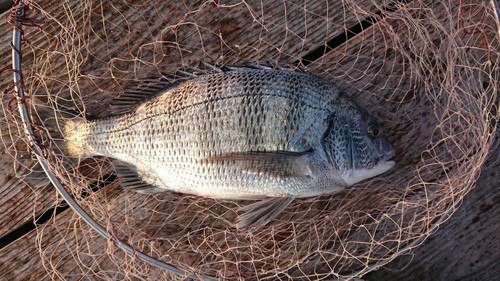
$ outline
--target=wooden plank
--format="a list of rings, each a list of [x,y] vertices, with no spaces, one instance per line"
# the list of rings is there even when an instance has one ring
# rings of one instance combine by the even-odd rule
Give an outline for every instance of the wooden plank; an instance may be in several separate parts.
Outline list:
[[[63,267],[64,276],[53,273],[48,273],[45,268],[50,269],[52,260],[51,255],[42,255],[37,252],[44,253],[57,252],[62,259],[73,260],[76,258],[80,259],[83,264],[91,264],[91,254],[99,255],[105,259],[103,251],[106,241],[86,225],[80,230],[79,226],[84,223],[75,219],[76,214],[69,211],[61,214],[55,219],[39,227],[1,250],[0,265],[0,279],[4,280],[30,279],[32,280],[67,279],[71,277],[71,272],[75,266],[85,272],[89,273],[92,269],[73,263],[65,263]],[[79,235],[88,235],[96,242],[90,245],[79,243],[80,240]],[[116,185],[108,189],[108,192],[117,189]],[[72,226],[66,223],[72,220],[75,224]],[[107,265],[113,265],[107,260]],[[38,236],[45,237],[39,240]],[[69,246],[74,252],[69,251]]]
[[[388,79],[389,75],[396,75],[401,73],[400,66],[397,62],[399,58],[395,54],[391,54],[390,50],[385,48],[379,49],[370,47],[383,46],[387,42],[388,38],[378,36],[384,27],[388,27],[384,22],[368,31],[358,38],[358,41],[350,42],[333,53],[327,55],[320,63],[311,65],[310,69],[316,73],[319,73],[336,78],[342,78],[346,80],[346,88],[351,87],[359,90],[358,96],[365,94],[366,99],[360,99],[365,106],[370,105],[370,102],[388,102],[388,98],[400,98],[404,97],[411,92],[411,83],[408,84],[407,77],[396,80]],[[50,249],[43,255],[51,257],[51,264],[57,264],[57,268],[53,269],[63,273],[70,272],[72,277],[77,278],[89,273],[96,274],[105,274],[104,271],[109,270],[110,273],[114,268],[113,263],[119,262],[115,260],[110,261],[100,256],[96,259],[90,258],[90,254],[97,254],[104,241],[98,240],[94,243],[89,242],[94,236],[90,235],[90,239],[84,237],[86,233],[90,233],[86,227],[78,225],[81,222],[75,222],[69,214],[66,213],[60,217],[59,225],[52,225],[48,224],[42,228],[50,235],[43,235],[42,242],[43,242],[42,249]],[[215,46],[220,45],[221,41],[214,30],[209,30],[207,35],[199,42],[208,43],[201,48],[196,43],[197,38],[192,39],[192,34],[198,34],[196,29],[190,33],[192,25],[186,24],[188,31],[178,31],[179,41],[184,42],[181,46],[187,50],[192,51],[193,56],[187,51],[181,51],[182,55],[170,55],[165,58],[165,62],[172,61],[187,63],[194,61],[191,56],[201,59],[205,59],[214,55],[212,50],[216,50]],[[246,33],[237,36],[233,45],[227,42],[233,42],[231,38],[224,38],[223,42],[230,46],[243,45],[241,54],[233,51],[227,51],[232,55],[222,52],[222,61],[236,62],[244,60],[246,56],[258,60],[264,60],[261,54],[267,51],[274,52],[276,56],[285,56],[284,51],[276,48],[282,41],[270,44],[264,40],[248,48],[245,42],[254,42],[256,38],[267,38],[261,34],[262,29],[256,29],[260,32],[240,41],[239,38],[244,37]],[[0,253],[0,265],[3,265],[12,260],[9,254],[14,249],[20,249],[15,255],[21,258],[14,261],[6,271],[0,271],[5,276],[27,277],[38,276],[43,277],[45,273],[43,268],[37,260],[30,261],[37,264],[31,272],[23,271],[16,271],[15,268],[19,268],[28,269],[23,265],[28,263],[32,257],[30,256],[28,246],[35,241],[35,235],[30,234],[30,238],[22,241],[18,247],[14,244],[9,246],[8,250],[4,248]],[[146,209],[151,208],[151,204],[158,204],[153,202],[137,206],[132,200],[138,199],[137,195],[119,194],[111,198],[104,196],[99,198],[108,200],[110,206],[115,206],[115,209],[105,211],[101,210],[96,211],[95,216],[105,222],[109,222],[116,227],[130,227],[140,222],[139,217],[134,217],[135,221],[130,222],[130,224],[120,223],[123,219],[120,212],[129,213],[135,208],[140,210],[142,208]],[[103,54],[98,52],[92,53],[97,56],[88,60],[95,60],[92,65],[98,65],[110,61],[114,63],[112,68],[117,72],[119,68],[125,71],[113,73],[120,77],[116,80],[128,79],[131,75],[130,67],[126,62],[119,67],[117,60],[112,60],[114,53],[120,52],[120,48],[107,48],[100,46],[99,51],[105,52],[110,49],[109,54]],[[158,202],[175,202],[179,204],[186,204],[190,205],[193,201],[188,197],[179,197],[175,195],[166,195]],[[101,90],[113,89],[117,87],[116,85],[106,85],[105,81],[114,81],[108,78],[94,77],[92,81],[96,83]],[[76,258],[81,260],[83,265],[79,266],[74,263],[74,257],[68,256],[68,250],[80,249],[76,252],[81,252],[88,253],[88,259],[82,258],[83,255]],[[163,234],[169,237],[175,237],[175,231],[180,232],[184,231],[182,224],[175,229],[170,222],[166,224]],[[382,116],[381,120],[386,120],[395,117],[394,112],[385,112],[378,109],[377,116]],[[102,70],[104,77],[110,73],[105,73],[105,67],[101,66],[95,69],[89,67],[85,70],[87,74],[91,73],[95,74]],[[163,215],[164,219],[173,221],[175,225],[175,217],[172,217],[169,207],[165,207]],[[73,222],[77,225],[75,229],[78,233],[65,232],[62,230],[67,229],[69,222]],[[222,208],[229,206],[223,204],[220,206],[202,206],[207,214],[212,214],[212,207]],[[189,16],[196,18],[201,17],[200,14],[211,12],[205,8]],[[201,255],[198,253],[177,253],[182,258],[189,259],[189,256]],[[93,114],[97,115],[102,114],[106,110],[92,107]],[[390,134],[391,139],[405,138],[396,131]],[[405,144],[403,143],[398,145],[398,153],[404,155]],[[216,238],[211,242],[213,247],[224,247],[228,245],[220,245]],[[91,92],[92,85],[88,81],[85,85],[81,85],[81,89],[87,89]],[[228,8],[221,8],[224,13],[220,12],[220,17],[210,15],[210,17],[223,18]],[[251,28],[257,27],[253,21],[244,22]],[[296,50],[301,50],[303,42],[300,42],[295,45]],[[129,25],[140,26],[131,19],[127,21]],[[109,41],[113,42],[119,42],[120,36],[113,34],[116,38]],[[373,56],[381,58],[385,58],[384,63],[380,60],[371,59]],[[390,178],[378,181],[389,182],[391,178],[396,176],[393,173]],[[111,21],[115,18],[122,15],[112,15],[108,17]],[[172,47],[165,47],[169,50],[178,50],[178,46]],[[391,129],[401,129],[408,132],[406,128],[396,126]],[[144,29],[155,30],[148,23]],[[168,240],[159,239],[158,242],[163,243],[168,243]],[[126,51],[120,55],[125,58],[128,55]],[[356,64],[349,64],[352,59],[355,59]],[[216,51],[215,56],[220,57],[221,53]],[[290,58],[298,58],[290,52]],[[211,21],[203,25],[206,26],[211,26]],[[404,99],[397,100],[398,104],[404,101]],[[261,46],[271,46],[269,50]],[[134,241],[135,237],[125,237]],[[416,164],[407,161],[406,165]],[[126,210],[118,208],[123,206],[127,207]],[[194,236],[192,243],[197,243]],[[158,276],[157,274],[147,275],[152,278],[151,276]],[[55,243],[55,241],[65,241],[62,243]],[[394,64],[386,63],[393,60]],[[251,14],[245,17],[251,19]],[[324,37],[319,41],[324,43]],[[143,13],[137,17],[144,17]],[[361,61],[365,59],[366,65]],[[93,100],[97,97],[94,93]],[[410,96],[410,101],[415,99]],[[405,172],[404,167],[400,172]],[[144,218],[150,218],[148,214]],[[118,235],[123,232],[117,231]],[[164,69],[174,66],[170,65]],[[91,100],[92,95],[87,98]],[[210,36],[216,39],[209,39]],[[226,48],[228,46],[223,46],[222,49]],[[200,219],[194,217],[193,220]],[[141,234],[136,234],[139,238]],[[110,99],[105,97],[103,100]],[[154,56],[149,53],[148,56]],[[299,207],[295,206],[295,210]],[[147,245],[143,247],[147,249]],[[133,44],[133,39],[130,44]]]
[[[172,71],[184,64],[191,65],[198,60],[236,63],[244,61],[278,61],[291,62],[318,45],[324,44],[328,38],[335,36],[364,16],[362,9],[359,15],[345,11],[339,13],[341,3],[336,1],[327,5],[324,1],[311,1],[304,10],[301,1],[280,2],[256,3],[248,5],[216,5],[212,3],[200,4],[195,1],[184,3],[171,3],[167,1],[158,1],[137,5],[118,3],[108,3],[72,1],[56,5],[51,1],[41,1],[35,4],[45,12],[30,12],[29,16],[46,21],[42,29],[24,28],[30,44],[23,46],[23,66],[27,91],[43,99],[48,94],[61,100],[71,100],[60,104],[75,108],[72,89],[79,88],[88,115],[104,117],[107,113],[107,104],[120,88],[136,75],[143,76],[157,68],[162,71]],[[52,206],[56,196],[51,190],[43,189],[35,192],[21,182],[10,179],[18,176],[8,172],[21,155],[12,151],[12,146],[16,143],[20,152],[26,150],[22,143],[22,134],[9,119],[6,106],[11,96],[3,95],[3,116],[0,123],[5,154],[0,159],[6,181],[0,185],[0,206],[4,206],[0,213],[0,237],[12,230],[18,225],[30,220]],[[6,65],[10,60],[10,46],[4,43],[0,48],[1,53],[5,54],[0,60],[0,65]],[[10,25],[2,25],[2,42],[10,41]],[[1,87],[6,88],[11,82],[11,74],[7,71],[2,74]],[[68,73],[67,65],[68,61],[82,66],[75,73]],[[70,57],[66,53],[83,49],[83,57]],[[157,67],[145,67],[160,56]],[[366,13],[376,10],[373,5],[365,6]],[[71,38],[72,33],[77,33],[83,38]],[[32,166],[33,162],[25,159],[25,165]],[[17,202],[15,211],[10,207],[13,202]],[[32,205],[36,201],[37,210],[33,211]],[[45,13],[52,17],[44,17]],[[135,70],[140,65],[140,71]]]
[[[6,11],[10,9],[11,6],[12,8],[13,2],[12,0],[0,0],[0,14],[5,12]]]

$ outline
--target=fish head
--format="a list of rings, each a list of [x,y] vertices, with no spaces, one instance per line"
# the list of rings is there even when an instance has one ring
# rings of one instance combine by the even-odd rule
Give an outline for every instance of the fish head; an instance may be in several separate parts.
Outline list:
[[[347,98],[341,106],[337,106],[333,113],[328,119],[328,128],[323,138],[323,145],[327,159],[334,167],[338,171],[340,176],[347,186],[349,186],[361,181],[381,174],[391,169],[396,163],[391,160],[395,154],[395,150],[393,146],[386,137],[382,129],[375,118],[365,110]]]

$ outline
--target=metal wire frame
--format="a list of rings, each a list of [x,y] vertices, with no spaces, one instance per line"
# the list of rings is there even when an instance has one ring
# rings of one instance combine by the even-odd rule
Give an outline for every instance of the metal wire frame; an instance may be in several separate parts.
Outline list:
[[[499,38],[500,38],[500,7],[497,0],[491,0],[490,3],[495,13],[496,17],[495,16],[495,21],[497,25],[497,30]]]

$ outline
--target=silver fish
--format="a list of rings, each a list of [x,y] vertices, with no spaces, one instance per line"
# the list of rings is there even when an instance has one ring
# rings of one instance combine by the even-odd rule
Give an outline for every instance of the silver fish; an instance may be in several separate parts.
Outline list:
[[[245,213],[238,218],[237,227],[243,228],[253,224],[262,226],[276,216],[295,198],[316,196],[333,193],[368,178],[374,177],[391,169],[396,162],[390,161],[395,152],[375,119],[343,93],[331,82],[308,73],[283,69],[254,66],[250,67],[230,67],[199,73],[175,82],[159,81],[155,87],[162,90],[154,92],[150,89],[130,91],[117,98],[114,105],[118,116],[97,120],[73,120],[66,123],[64,132],[69,155],[80,158],[103,156],[115,159],[114,166],[123,187],[146,193],[172,191],[208,197],[239,200],[252,199],[261,200],[240,209]]]

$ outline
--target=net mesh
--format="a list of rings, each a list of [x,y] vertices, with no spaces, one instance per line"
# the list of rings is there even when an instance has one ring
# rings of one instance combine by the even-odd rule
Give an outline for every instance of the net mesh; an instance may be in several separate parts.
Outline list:
[[[255,1],[139,1],[86,1],[30,2],[30,17],[43,21],[39,28],[25,28],[25,42],[22,52],[25,91],[32,97],[28,101],[34,117],[50,111],[54,117],[43,120],[36,128],[50,166],[80,205],[115,237],[148,255],[192,273],[220,278],[239,278],[265,280],[348,278],[359,277],[417,246],[453,213],[476,180],[489,149],[496,125],[499,83],[499,42],[493,7],[486,1]],[[171,73],[183,67],[196,66],[200,60],[211,63],[239,65],[246,62],[296,66],[334,81],[379,120],[396,148],[396,167],[387,173],[330,196],[296,200],[276,219],[267,226],[252,233],[240,232],[234,226],[237,209],[249,202],[218,200],[176,193],[145,195],[123,190],[114,179],[109,160],[104,158],[87,159],[80,163],[66,157],[61,148],[60,126],[66,113],[71,112],[94,118],[106,117],[110,101],[131,84],[159,73]],[[55,221],[37,227],[37,245],[48,276],[55,279],[90,277],[100,279],[183,279],[144,263],[102,238],[73,213],[68,211],[57,215]],[[5,93],[2,105],[2,143],[19,176],[36,176],[18,117]],[[34,214],[47,208],[47,200],[57,205],[62,201],[48,186],[32,190],[35,195]]]

